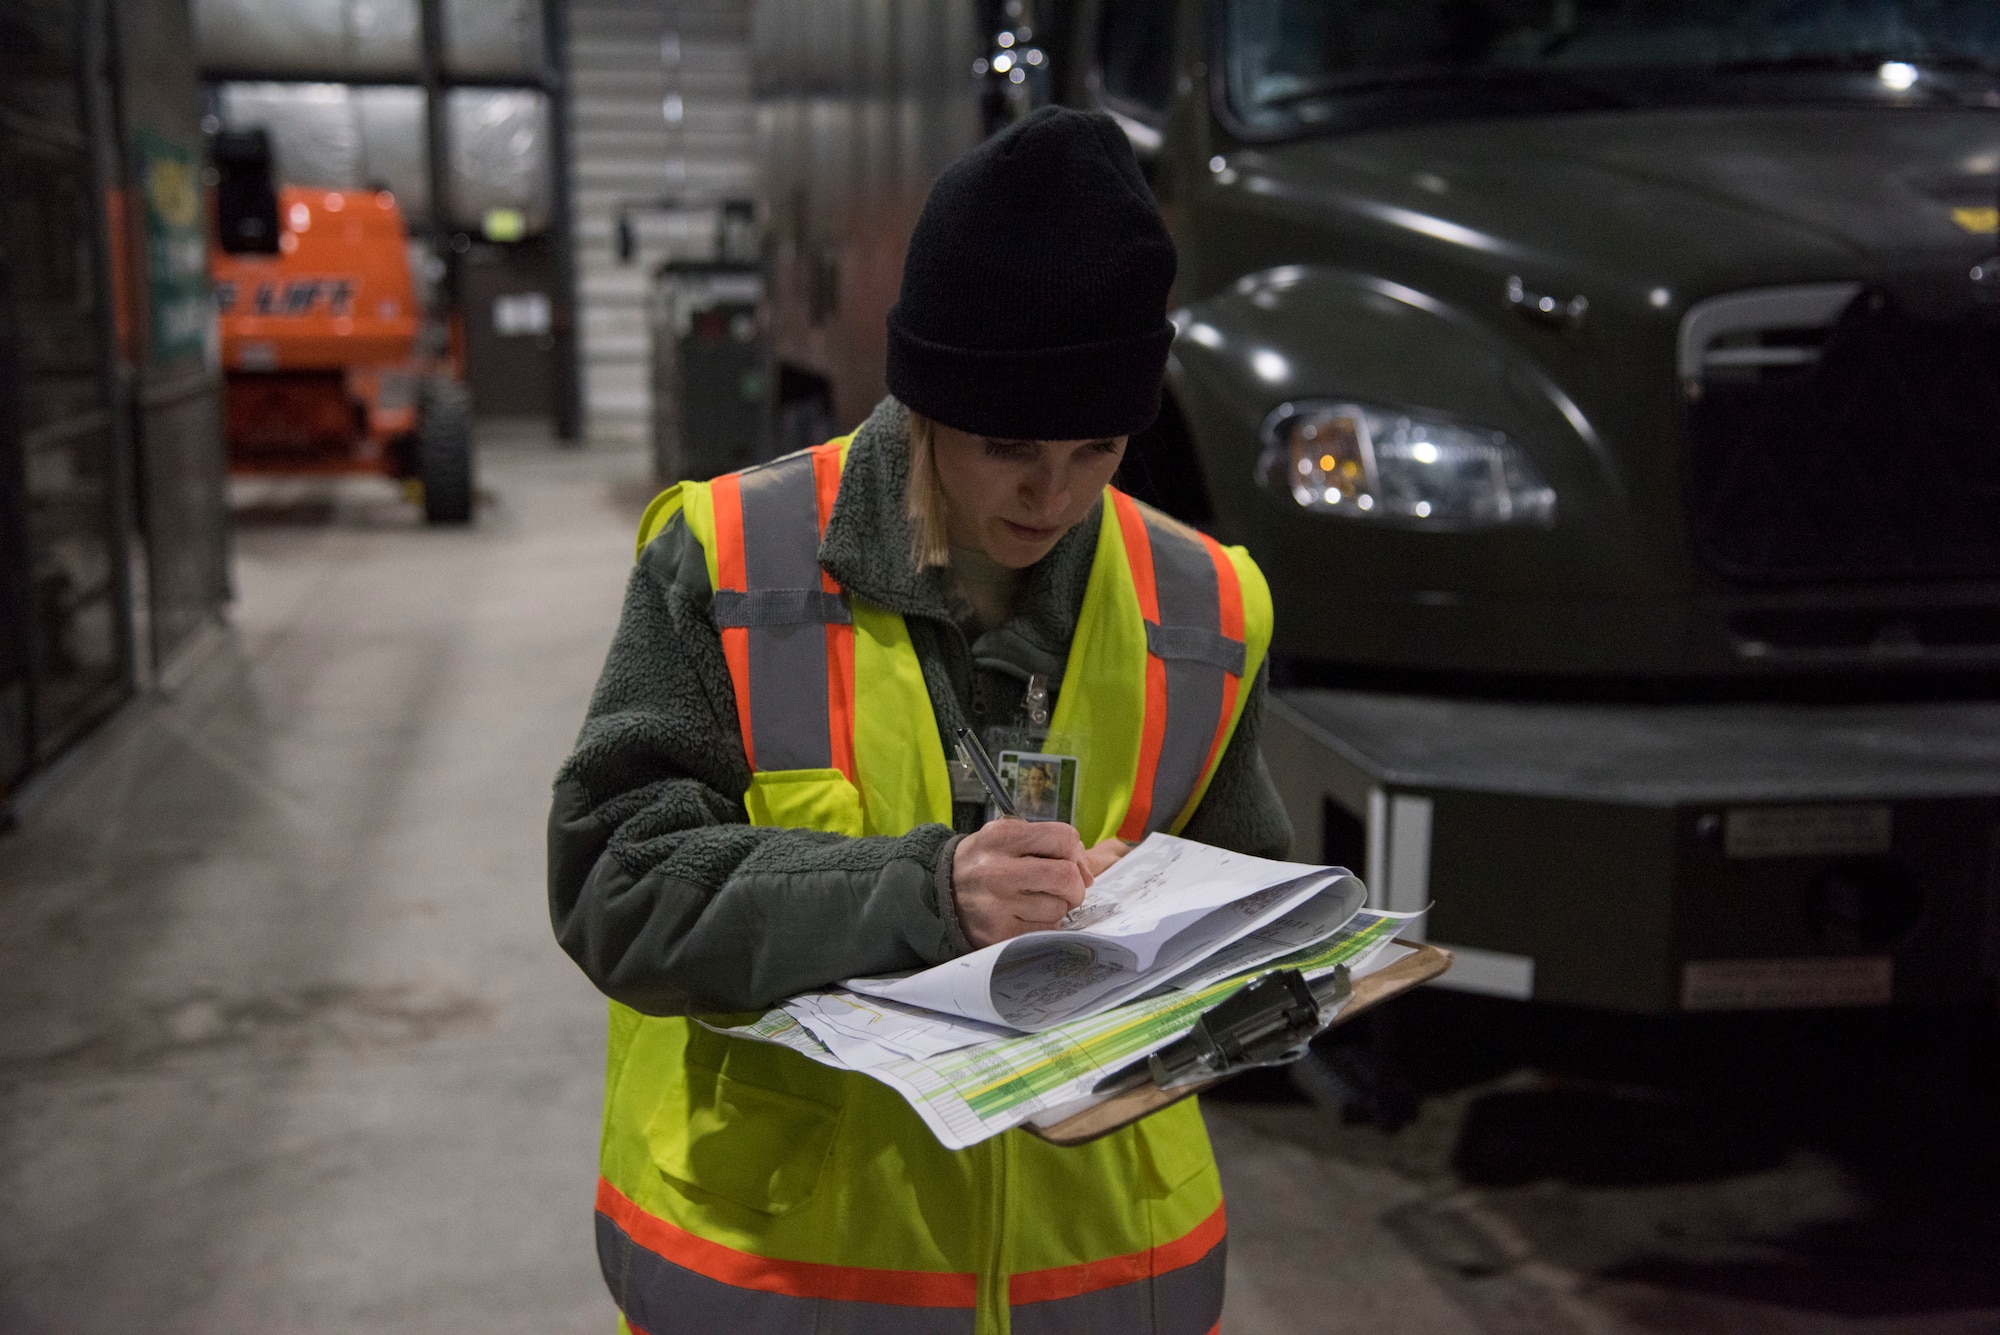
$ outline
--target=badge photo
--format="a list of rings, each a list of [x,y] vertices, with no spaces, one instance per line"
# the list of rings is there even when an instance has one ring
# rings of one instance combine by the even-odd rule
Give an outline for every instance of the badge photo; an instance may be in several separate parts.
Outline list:
[[[1008,792],[1020,817],[1032,821],[1058,821],[1073,823],[1079,762],[1076,756],[1039,752],[1002,751],[998,758],[997,768],[1003,785]]]

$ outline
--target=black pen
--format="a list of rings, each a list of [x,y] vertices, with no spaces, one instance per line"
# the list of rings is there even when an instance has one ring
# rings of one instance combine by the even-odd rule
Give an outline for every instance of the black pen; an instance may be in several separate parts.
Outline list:
[[[955,734],[960,755],[972,768],[999,811],[1006,817],[1018,818],[1018,813],[1012,800],[1005,791],[997,771],[974,732],[966,725],[957,725]]]

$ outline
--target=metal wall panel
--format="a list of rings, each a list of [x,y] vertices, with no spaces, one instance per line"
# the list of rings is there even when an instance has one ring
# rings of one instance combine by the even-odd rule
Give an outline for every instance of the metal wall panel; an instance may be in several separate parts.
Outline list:
[[[574,0],[568,7],[568,70],[571,93],[571,180],[587,432],[594,439],[638,444],[650,439],[653,411],[646,302],[653,271],[666,257],[707,258],[717,224],[712,202],[755,193],[755,146],[747,44],[749,0]],[[683,196],[693,207],[678,213],[641,209],[633,213],[638,255],[622,264],[615,254],[616,218],[624,203]]]
[[[860,421],[885,391],[886,311],[897,296],[907,239],[936,175],[985,133],[972,61],[984,51],[977,0],[758,0],[753,31],[761,192],[772,232],[771,268],[774,354],[783,367],[821,377],[831,389],[833,423],[844,428]]]

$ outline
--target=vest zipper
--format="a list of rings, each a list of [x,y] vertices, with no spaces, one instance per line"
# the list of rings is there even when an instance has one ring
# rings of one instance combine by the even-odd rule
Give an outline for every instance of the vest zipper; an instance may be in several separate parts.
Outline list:
[[[981,1309],[977,1325],[977,1335],[1010,1335],[1009,1278],[1010,1161],[1013,1132],[1004,1132],[985,1143],[992,1150],[988,1157],[988,1209],[986,1221],[986,1255],[982,1258],[980,1288]]]

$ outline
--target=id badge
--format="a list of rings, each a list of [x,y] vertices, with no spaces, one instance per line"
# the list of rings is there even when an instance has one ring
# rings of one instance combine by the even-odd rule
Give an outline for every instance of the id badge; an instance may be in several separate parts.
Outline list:
[[[996,759],[996,769],[1021,818],[1031,821],[1058,821],[1073,824],[1080,763],[1076,756],[1052,753],[1002,750]]]

